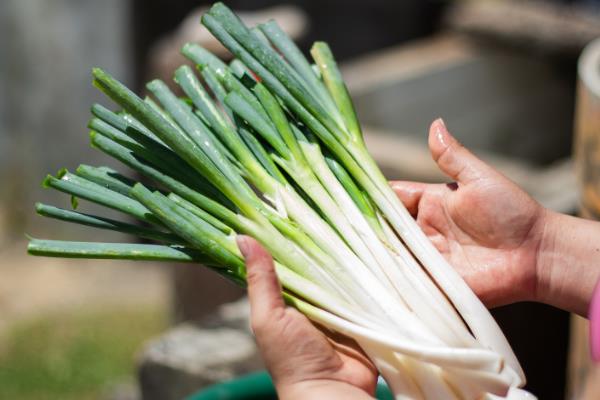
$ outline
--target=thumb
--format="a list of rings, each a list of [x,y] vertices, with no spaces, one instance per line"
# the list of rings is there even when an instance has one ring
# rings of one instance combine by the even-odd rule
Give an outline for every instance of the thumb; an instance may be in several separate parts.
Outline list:
[[[442,172],[457,182],[465,184],[478,179],[486,175],[490,170],[490,168],[455,139],[447,129],[442,119],[440,118],[432,122],[429,132],[429,146],[432,157]]]
[[[247,274],[248,294],[251,310],[251,314],[252,324],[255,331],[268,324],[269,319],[276,311],[285,309],[285,305],[281,293],[282,289],[275,271],[273,260],[270,254],[254,239],[248,236],[240,235],[237,238],[237,243],[240,250],[245,259]]]

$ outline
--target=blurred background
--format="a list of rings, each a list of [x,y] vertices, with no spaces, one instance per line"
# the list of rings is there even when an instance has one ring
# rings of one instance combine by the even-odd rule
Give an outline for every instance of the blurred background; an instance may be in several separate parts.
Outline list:
[[[247,327],[246,304],[240,290],[196,266],[32,258],[25,255],[26,236],[86,240],[124,241],[132,239],[36,217],[33,203],[40,201],[69,208],[69,197],[40,188],[43,177],[64,167],[74,170],[80,163],[111,166],[129,172],[89,146],[86,126],[92,102],[112,106],[91,85],[90,68],[99,65],[142,94],[146,80],[159,77],[169,82],[173,70],[184,61],[177,51],[187,41],[197,41],[225,58],[230,57],[198,23],[209,2],[182,0],[4,0],[0,2],[0,234],[0,399],[180,399],[208,385],[262,368]],[[274,17],[306,52],[315,39],[328,41],[339,60],[365,130],[369,148],[389,178],[444,182],[430,159],[426,144],[428,124],[441,115],[456,136],[485,160],[500,169],[548,207],[563,212],[600,218],[600,95],[600,77],[581,78],[582,69],[600,76],[600,57],[588,56],[590,67],[577,67],[583,47],[600,36],[600,5],[598,1],[300,0],[292,1],[242,0],[225,2],[251,24]],[[585,321],[542,305],[520,304],[493,310],[529,375],[528,388],[541,399],[576,398],[588,369]],[[82,210],[95,210],[82,202]]]

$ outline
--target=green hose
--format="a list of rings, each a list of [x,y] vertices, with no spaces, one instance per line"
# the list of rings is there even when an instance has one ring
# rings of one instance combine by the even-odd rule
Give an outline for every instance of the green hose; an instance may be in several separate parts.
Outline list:
[[[210,386],[186,398],[185,400],[277,400],[277,395],[270,376],[266,371],[262,371],[253,373],[225,382]],[[393,400],[393,396],[385,384],[378,383],[376,393],[376,398],[380,400]]]

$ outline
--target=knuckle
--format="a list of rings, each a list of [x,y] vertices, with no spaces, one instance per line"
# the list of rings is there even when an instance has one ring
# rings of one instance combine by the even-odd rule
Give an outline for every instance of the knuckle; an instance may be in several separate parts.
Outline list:
[[[452,157],[452,156],[456,150],[455,145],[453,144],[449,144],[451,145],[446,146],[439,154],[436,161],[445,162],[443,161],[447,160]]]
[[[263,337],[267,334],[272,334],[281,330],[289,321],[286,321],[284,310],[274,309],[276,310],[267,310],[267,312],[253,313],[251,317],[250,326],[255,335]]]
[[[261,271],[255,267],[251,268],[248,268],[247,273],[247,277],[246,277],[248,285],[253,286],[259,284],[263,276],[263,275],[262,271]]]
[[[263,336],[265,329],[266,325],[265,321],[261,318],[253,317],[251,320],[250,326],[252,331],[253,331],[256,336]]]

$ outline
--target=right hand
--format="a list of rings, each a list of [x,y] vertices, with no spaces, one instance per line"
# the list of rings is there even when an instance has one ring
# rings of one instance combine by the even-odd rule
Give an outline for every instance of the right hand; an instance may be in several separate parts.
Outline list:
[[[253,238],[241,235],[237,239],[238,246],[245,259],[247,271],[248,294],[251,310],[251,323],[261,355],[272,377],[280,399],[338,399],[371,399],[375,392],[378,373],[374,365],[352,339],[325,329],[321,330],[296,309],[286,306],[281,294],[281,286],[278,280],[271,255]]]
[[[438,119],[432,123],[429,134],[429,147],[433,158],[441,170],[456,183],[448,184],[430,184],[401,181],[391,182],[392,187],[424,232],[447,260],[458,271],[473,290],[488,307],[492,307],[523,300],[537,300],[537,258],[544,231],[546,212],[543,207],[507,178],[479,159],[457,141],[447,130],[442,120]]]

